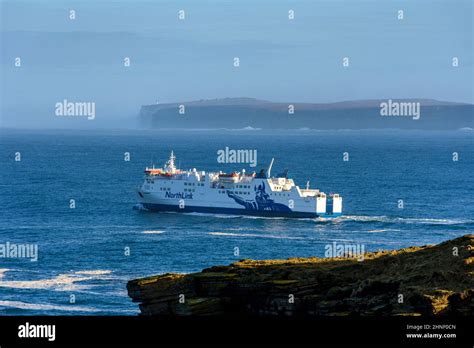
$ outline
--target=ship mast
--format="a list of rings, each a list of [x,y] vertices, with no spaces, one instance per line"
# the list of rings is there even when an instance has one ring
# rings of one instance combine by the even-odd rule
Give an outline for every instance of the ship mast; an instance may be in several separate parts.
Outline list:
[[[271,170],[274,162],[274,158],[272,158],[271,162],[267,170],[267,178],[270,178],[271,176]]]
[[[176,172],[175,162],[176,156],[175,158],[174,153],[172,150],[169,159],[166,163],[165,165],[165,169],[167,172],[174,173]]]

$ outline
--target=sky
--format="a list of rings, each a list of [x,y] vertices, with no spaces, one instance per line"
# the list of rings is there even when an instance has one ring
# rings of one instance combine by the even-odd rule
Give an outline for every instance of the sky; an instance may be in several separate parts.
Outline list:
[[[1,29],[1,126],[25,128],[83,126],[87,119],[67,120],[55,116],[55,105],[64,100],[75,102],[94,102],[96,109],[94,126],[104,127],[133,124],[141,105],[160,103],[231,97],[249,97],[279,102],[331,102],[366,99],[426,98],[448,101],[474,103],[473,34],[473,0],[324,0],[232,1],[228,0],[154,1],[106,1],[0,0]],[[185,10],[185,20],[179,20],[179,10]],[[343,57],[349,57],[349,66],[343,67]],[[234,57],[239,57],[240,67],[234,67]],[[125,57],[130,57],[130,66],[124,66]],[[457,57],[459,64],[453,68],[453,57]],[[288,19],[290,9],[294,11],[294,19]],[[21,66],[15,66],[16,58],[21,58]],[[75,19],[70,18],[70,10],[75,10]],[[403,19],[399,20],[399,10],[403,10]]]

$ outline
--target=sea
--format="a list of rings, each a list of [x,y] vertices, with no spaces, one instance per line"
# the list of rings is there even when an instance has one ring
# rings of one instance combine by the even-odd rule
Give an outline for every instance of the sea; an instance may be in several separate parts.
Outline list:
[[[473,132],[469,129],[454,131],[351,130],[331,131],[302,130],[288,131],[268,131],[256,129],[184,130],[35,130],[1,129],[0,134],[0,247],[26,245],[37,246],[36,259],[0,255],[0,315],[138,315],[138,306],[127,296],[126,283],[132,279],[170,272],[184,273],[195,272],[214,265],[225,265],[243,259],[282,259],[294,257],[324,257],[327,246],[334,243],[363,245],[366,252],[434,244],[470,233],[474,227],[473,182]],[[143,181],[143,169],[153,164],[160,166],[168,159],[171,149],[175,153],[178,165],[183,169],[195,168],[207,171],[258,170],[267,166],[274,157],[273,174],[288,168],[290,177],[302,188],[306,183],[327,193],[339,193],[343,198],[343,216],[335,219],[289,219],[190,213],[152,213],[140,208],[136,189]],[[217,152],[226,148],[257,151],[257,165],[254,169],[247,163],[219,163]]]

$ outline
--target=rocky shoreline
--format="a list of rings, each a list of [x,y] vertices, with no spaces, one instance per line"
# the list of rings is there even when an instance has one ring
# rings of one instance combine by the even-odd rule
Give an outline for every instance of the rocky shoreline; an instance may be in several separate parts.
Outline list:
[[[139,302],[141,315],[178,316],[212,316],[235,317],[264,316],[292,316],[296,317],[315,316],[382,316],[405,315],[413,316],[474,315],[474,235],[470,234],[432,246],[413,247],[392,251],[383,251],[366,254],[363,261],[345,258],[293,258],[285,260],[267,260],[263,261],[243,260],[227,266],[215,266],[198,273],[186,274],[165,274],[128,281],[127,286],[128,293],[134,302]]]

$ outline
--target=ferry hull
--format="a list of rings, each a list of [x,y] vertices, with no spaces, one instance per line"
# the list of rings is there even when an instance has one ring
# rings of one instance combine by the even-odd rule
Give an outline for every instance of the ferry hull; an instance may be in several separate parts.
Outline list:
[[[292,211],[290,212],[258,210],[258,211],[239,208],[208,207],[198,206],[188,206],[181,208],[178,206],[165,204],[147,203],[142,203],[143,207],[149,211],[160,212],[168,212],[191,213],[193,212],[198,213],[223,214],[230,215],[242,215],[249,216],[272,217],[297,218],[317,218],[319,217],[328,218],[340,216],[342,214],[320,214],[313,212],[302,212]]]

